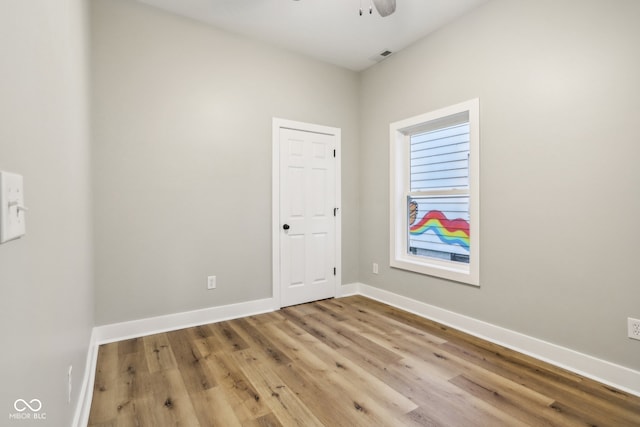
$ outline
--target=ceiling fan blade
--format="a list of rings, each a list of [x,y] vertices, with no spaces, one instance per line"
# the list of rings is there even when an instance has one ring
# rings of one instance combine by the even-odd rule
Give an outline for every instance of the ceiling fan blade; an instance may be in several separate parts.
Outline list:
[[[396,0],[372,0],[379,14],[383,17],[385,17],[395,12],[396,8]]]

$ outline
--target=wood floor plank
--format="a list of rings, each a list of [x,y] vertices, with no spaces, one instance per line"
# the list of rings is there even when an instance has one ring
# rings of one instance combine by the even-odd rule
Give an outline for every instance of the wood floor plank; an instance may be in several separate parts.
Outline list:
[[[180,330],[167,333],[167,337],[170,344],[185,385],[190,394],[209,389],[216,386],[215,378],[204,358],[199,352],[198,345],[196,336],[202,336],[196,334],[195,328],[186,330]]]
[[[286,319],[279,310],[275,312],[265,313],[264,314],[248,316],[246,319],[250,320],[254,323],[260,324],[264,324],[274,322],[280,322]]]
[[[427,401],[431,411],[437,412],[454,402],[461,407],[456,409],[456,416],[460,422],[467,425],[480,416],[495,425],[514,425],[514,421],[509,417],[509,421],[503,424],[501,419],[494,416],[494,409],[483,402],[470,396],[459,396],[455,387],[445,383],[437,385],[437,393],[432,392],[436,384],[431,383],[425,384],[424,388],[416,387],[418,378],[413,377],[410,382],[413,388],[417,388],[422,399]],[[311,353],[307,354],[305,370],[322,372],[325,378],[335,381],[334,386],[338,386],[344,390],[347,396],[358,396],[357,390],[368,390],[367,400],[352,398],[355,407],[365,408],[367,412],[374,413],[377,408],[384,407],[388,413],[395,416],[394,411],[386,405],[375,399],[370,387],[363,385],[359,388],[353,388],[353,380],[344,382],[344,372],[332,372],[335,361],[324,361],[325,365],[315,357],[319,354],[327,354],[327,350],[323,350],[321,346],[314,344]],[[393,421],[385,414],[374,414],[380,418],[375,425],[394,425],[398,421]],[[420,375],[424,375],[424,368],[433,368],[423,363]],[[317,313],[311,313],[303,318],[314,318]],[[450,414],[445,418],[440,414],[443,423],[450,418]],[[394,354],[394,361],[399,361],[399,357]],[[392,370],[393,366],[387,365],[386,370]],[[333,377],[331,373],[337,373],[338,377]],[[342,328],[338,333],[345,334]],[[273,331],[276,336],[278,331]],[[332,348],[328,344],[327,349]],[[406,412],[413,410],[409,408]],[[416,407],[412,403],[411,407]]]
[[[99,347],[93,399],[89,421],[89,427],[184,426],[188,427],[247,426],[364,426],[559,426],[640,427],[640,398],[429,320],[361,296],[352,296],[289,307],[273,312],[103,345]]]
[[[374,398],[357,387],[345,375],[344,367],[331,359],[324,359],[317,353],[323,353],[319,343],[327,349],[332,348],[309,334],[306,345],[301,348],[296,347],[296,339],[274,326],[269,330],[273,340],[288,357],[295,362],[276,368],[279,375],[288,387],[292,388],[298,393],[305,393],[305,401],[315,403],[311,407],[312,412],[327,425],[343,425],[344,420],[349,419],[357,425],[393,425],[393,416],[379,411],[379,405]],[[314,380],[304,381],[304,377],[310,374]],[[294,330],[295,326],[289,324],[286,330],[290,331]],[[401,404],[415,406],[410,402],[405,401]],[[330,395],[324,390],[333,390]],[[299,336],[296,332],[293,336]]]
[[[371,411],[369,406],[363,402],[361,398],[366,392],[358,389],[355,394],[350,390],[346,390],[335,382],[335,377],[330,375],[324,375],[324,371],[315,369],[302,363],[294,365],[279,366],[275,372],[282,378],[287,387],[291,388],[305,403],[316,417],[326,426],[348,426],[361,427],[392,425],[381,420]],[[326,392],[331,389],[331,393]]]
[[[370,340],[363,338],[358,330],[349,329],[341,323],[333,323],[328,319],[321,316],[313,312],[306,316],[301,316],[298,314],[292,314],[290,309],[283,314],[291,321],[334,349],[355,345],[360,346],[387,362],[397,361],[399,357],[397,354]]]
[[[552,398],[556,402],[553,406],[559,412],[573,413],[579,411],[581,407],[588,406],[591,417],[587,422],[591,425],[624,425],[636,426],[640,425],[640,403],[631,406],[626,402],[616,401],[618,393],[611,393],[611,398],[607,399],[584,390],[583,382],[593,382],[586,379],[575,380],[572,374],[555,376],[554,372],[559,368],[544,366],[539,366],[541,362],[533,361],[529,364],[519,357],[512,359],[503,351],[499,353],[482,351],[473,345],[468,345],[463,348],[458,344],[447,343],[442,346],[451,354],[455,354],[465,359],[469,362]]]
[[[584,425],[584,423],[577,422],[577,420],[559,416],[550,406],[553,402],[546,404],[531,404],[531,402],[519,398],[517,394],[513,393],[506,393],[502,392],[493,384],[489,386],[483,384],[479,381],[461,375],[450,380],[453,384],[510,415],[527,425],[542,426],[563,425],[572,426]]]
[[[249,427],[282,427],[286,425],[281,424],[277,418],[272,414],[267,414],[248,423],[245,423],[244,426]]]
[[[248,349],[234,353],[233,357],[237,360],[242,370],[251,381],[253,385],[262,397],[264,403],[269,407],[276,418],[284,425],[306,427],[319,427],[323,425],[309,409],[275,372],[270,365],[270,361],[261,353],[252,349]]]
[[[405,323],[393,319],[379,312],[364,309],[359,307],[354,303],[353,305],[343,304],[338,306],[342,314],[350,324],[356,325],[370,331],[376,331],[386,334],[395,334],[405,336],[409,336],[416,335],[418,339],[440,344],[448,341],[435,335],[427,333],[423,328],[416,328]],[[332,300],[327,301],[322,302],[328,305]]]
[[[212,388],[195,393],[190,394],[195,412],[201,427],[242,427],[242,423],[228,398],[228,394],[223,387],[216,386]]]
[[[145,337],[143,338],[146,357],[148,369],[151,373],[163,370],[171,369],[175,369],[177,365],[169,342],[165,333]]]
[[[136,419],[136,406],[135,402],[138,396],[145,396],[150,390],[146,388],[144,378],[149,374],[143,345],[141,345],[140,352],[127,353],[122,356],[117,380],[118,391],[116,397],[118,418],[130,415],[132,419]]]
[[[374,376],[369,375],[367,371],[341,354],[333,350],[321,341],[317,340],[310,344],[307,352],[298,352],[299,356],[296,360],[303,358],[305,363],[309,364],[314,369],[321,370],[337,384],[345,390],[367,390],[367,394],[370,398],[371,407],[380,408],[393,416],[406,413],[416,408],[416,404],[406,397]],[[277,341],[285,343],[285,348],[291,348],[295,343],[293,338],[288,336],[274,326],[270,331]]]
[[[248,344],[241,338],[231,325],[231,322],[223,321],[209,326],[211,331],[216,339],[216,343],[220,345],[220,347],[216,346],[216,351],[223,351],[230,352],[248,348]],[[211,341],[211,338],[207,339]]]
[[[469,393],[465,393],[458,387],[446,380],[438,369],[421,359],[411,356],[403,359],[403,366],[396,368],[393,372],[394,376],[405,376],[410,383],[413,391],[414,399],[418,401],[420,405],[429,411],[431,418],[436,420],[442,425],[455,421],[454,425],[472,425],[477,420],[483,420],[489,425],[495,426],[500,425],[517,425],[518,423],[515,419],[506,413],[501,413],[489,404]]]
[[[411,427],[437,427],[442,425],[434,419],[424,408],[419,407],[415,410],[407,414],[399,420],[401,425]]]
[[[252,324],[246,319],[236,319],[235,323],[238,325],[237,330],[241,335],[246,333],[245,338],[248,342],[252,342],[252,345],[260,349],[278,364],[288,364],[292,361],[274,345],[266,335],[262,333],[262,331]]]
[[[306,331],[311,335],[321,340],[331,347],[335,349],[347,346],[351,344],[347,338],[333,332],[324,324],[311,317],[308,317],[299,310],[299,307],[288,307],[281,310],[283,314],[287,319]],[[304,310],[308,312],[310,310]]]
[[[98,350],[97,364],[94,382],[94,392],[93,390],[94,401],[99,401],[98,405],[92,405],[92,409],[90,415],[89,424],[103,424],[115,420],[118,414],[117,409],[117,398],[118,388],[117,384],[118,372],[118,345],[115,343],[108,345],[101,345]]]
[[[118,353],[120,357],[127,354],[144,352],[144,343],[142,338],[134,338],[126,340],[120,341],[117,343],[118,349]]]
[[[265,405],[259,393],[255,388],[235,361],[233,357],[232,353],[224,353],[218,352],[208,356],[206,359],[210,366],[220,388],[225,392],[227,400],[236,413],[236,417],[243,423],[267,414],[271,411]]]
[[[151,420],[147,425],[162,426],[174,426],[181,425],[193,427],[200,427],[191,399],[183,382],[181,372],[177,369],[164,369],[142,377],[146,383],[145,388],[150,392],[136,403],[136,410],[139,414],[139,419],[144,421]]]
[[[331,301],[334,301],[334,299],[330,299],[328,300],[324,300],[318,301],[314,304],[310,306],[314,308],[314,309],[322,312],[332,317],[333,321],[341,322],[349,319],[349,317],[342,314],[331,304]]]

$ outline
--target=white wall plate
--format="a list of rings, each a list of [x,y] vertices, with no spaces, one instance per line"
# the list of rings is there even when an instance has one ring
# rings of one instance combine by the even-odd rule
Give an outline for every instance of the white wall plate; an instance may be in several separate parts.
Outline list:
[[[17,174],[0,171],[0,243],[4,243],[8,241],[16,239],[24,235],[26,231],[25,222],[25,214],[26,210],[24,203],[23,177]]]

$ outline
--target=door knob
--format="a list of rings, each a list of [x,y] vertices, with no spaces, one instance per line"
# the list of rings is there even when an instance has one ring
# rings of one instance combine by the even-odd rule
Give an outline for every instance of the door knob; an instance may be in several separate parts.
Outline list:
[[[283,227],[284,230],[287,230],[291,227],[287,224],[284,224]]]

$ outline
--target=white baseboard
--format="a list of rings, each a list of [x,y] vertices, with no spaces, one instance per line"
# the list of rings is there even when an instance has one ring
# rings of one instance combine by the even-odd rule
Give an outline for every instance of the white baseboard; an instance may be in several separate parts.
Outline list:
[[[276,306],[271,298],[263,299],[215,307],[142,319],[95,327],[97,345],[134,338],[206,324],[274,311]]]
[[[92,331],[90,339],[85,366],[85,370],[73,420],[72,426],[77,427],[87,427],[93,392],[96,368],[97,364],[98,348],[99,346],[96,341],[95,327]]]
[[[621,390],[640,397],[640,372],[585,354],[479,320],[453,312],[397,294],[361,283],[349,285],[356,288],[356,293],[451,327],[488,341],[511,349]]]
[[[361,283],[352,283],[341,286],[339,297],[354,295],[362,295],[423,317],[432,320],[568,370],[640,397],[640,372],[618,365],[563,347],[422,302]],[[87,425],[93,392],[98,350],[99,345],[107,343],[211,323],[270,312],[279,309],[272,298],[258,300],[119,323],[94,327],[88,351],[85,373],[74,418],[73,427],[83,427]]]
[[[340,289],[340,294],[335,296],[338,297],[344,297],[359,294],[360,290],[359,289],[360,284],[358,283],[349,283],[351,284],[346,284],[341,286]]]

